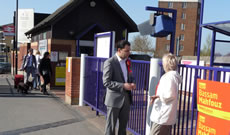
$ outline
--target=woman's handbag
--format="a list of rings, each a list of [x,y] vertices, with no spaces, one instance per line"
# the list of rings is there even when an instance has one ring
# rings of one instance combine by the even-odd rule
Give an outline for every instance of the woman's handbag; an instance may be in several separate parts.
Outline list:
[[[42,74],[44,75],[48,75],[49,74],[48,70],[42,70]]]

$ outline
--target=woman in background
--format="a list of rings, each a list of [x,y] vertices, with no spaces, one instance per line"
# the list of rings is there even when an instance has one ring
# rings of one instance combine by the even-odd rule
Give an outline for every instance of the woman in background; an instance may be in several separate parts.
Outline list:
[[[40,62],[40,53],[38,50],[35,55],[37,66],[35,72],[34,86],[35,89],[40,89],[41,83],[39,71],[38,66],[39,68]]]
[[[50,80],[52,73],[51,65],[50,56],[49,52],[45,52],[43,57],[40,63],[39,70],[39,72],[42,77],[44,81],[43,85],[42,86],[42,91],[44,95],[48,95],[47,88],[46,90],[46,85],[50,83]]]
[[[155,96],[151,96],[151,100],[150,103],[153,104],[152,113],[151,111],[150,119],[153,123],[151,128],[150,135],[169,135],[171,134],[172,124],[173,126],[176,122],[177,111],[178,93],[179,85],[182,81],[181,77],[177,71],[177,61],[176,56],[175,56],[170,53],[163,56],[163,68],[165,72],[165,73],[160,79],[158,87],[156,91],[156,95]]]

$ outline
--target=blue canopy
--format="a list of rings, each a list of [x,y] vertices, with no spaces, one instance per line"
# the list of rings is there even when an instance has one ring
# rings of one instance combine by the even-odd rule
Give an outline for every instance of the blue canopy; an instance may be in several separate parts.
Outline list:
[[[200,26],[214,31],[215,31],[225,35],[230,36],[230,20],[226,21],[218,22],[209,23],[205,24],[203,24]]]

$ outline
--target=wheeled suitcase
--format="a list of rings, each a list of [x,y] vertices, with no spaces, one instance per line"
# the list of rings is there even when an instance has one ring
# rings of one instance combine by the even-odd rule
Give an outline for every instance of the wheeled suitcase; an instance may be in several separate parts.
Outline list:
[[[20,82],[24,82],[24,75],[15,75],[14,82],[14,88],[17,88],[19,83]]]

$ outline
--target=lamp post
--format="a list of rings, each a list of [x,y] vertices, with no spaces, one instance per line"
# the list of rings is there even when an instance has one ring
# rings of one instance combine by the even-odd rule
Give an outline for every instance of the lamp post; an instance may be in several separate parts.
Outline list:
[[[15,26],[15,40],[14,44],[16,44],[14,46],[16,50],[15,51],[15,74],[17,74],[18,68],[18,50],[17,52],[18,46],[18,0],[16,0],[16,11]]]

